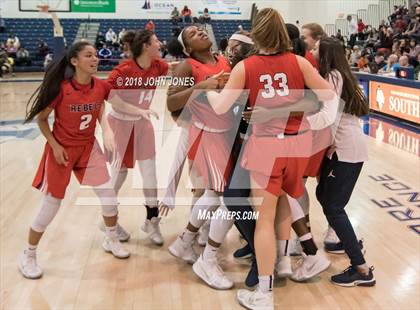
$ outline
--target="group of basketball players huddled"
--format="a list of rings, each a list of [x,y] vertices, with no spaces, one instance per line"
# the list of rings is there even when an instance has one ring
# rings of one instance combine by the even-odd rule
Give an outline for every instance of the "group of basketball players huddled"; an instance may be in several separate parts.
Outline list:
[[[123,40],[130,56],[113,69],[106,80],[95,78],[99,61],[94,46],[86,41],[77,41],[50,65],[39,88],[31,98],[27,108],[26,123],[36,118],[40,129],[47,141],[33,184],[43,192],[40,211],[31,225],[27,244],[19,260],[19,268],[24,277],[32,279],[40,278],[43,272],[36,260],[37,246],[43,233],[58,211],[73,171],[81,184],[92,186],[102,205],[104,240],[103,249],[118,258],[128,258],[130,254],[121,243],[129,240],[130,235],[118,222],[118,195],[130,168],[138,167],[142,177],[146,211],[146,218],[141,228],[154,244],[162,246],[164,242],[159,226],[161,218],[174,208],[176,192],[187,157],[193,190],[193,202],[188,222],[182,232],[168,248],[170,254],[192,265],[194,273],[212,288],[222,290],[230,289],[235,285],[218,264],[217,253],[233,223],[247,244],[232,254],[237,258],[251,260],[250,269],[245,279],[246,286],[253,289],[240,289],[237,293],[237,301],[248,309],[273,309],[273,282],[276,277],[305,282],[326,270],[330,265],[328,258],[314,243],[309,218],[309,198],[305,183],[308,177],[317,177],[316,196],[329,224],[324,243],[326,252],[347,254],[351,263],[349,268],[331,277],[332,283],[343,286],[374,286],[375,282],[371,267],[365,262],[363,242],[357,238],[345,210],[367,155],[367,149],[358,117],[368,114],[368,105],[349,67],[340,42],[325,35],[320,25],[312,23],[302,26],[302,37],[297,26],[286,24],[276,10],[267,7],[257,14],[250,33],[240,30],[230,37],[225,56],[212,53],[212,43],[203,26],[187,25],[176,40],[185,58],[175,66],[160,59],[161,42],[151,30],[127,31]],[[150,108],[156,86],[124,82],[166,76],[171,66],[171,76],[195,81],[192,85],[174,83],[168,87],[166,106],[181,129],[165,197],[159,203],[157,188],[155,138],[151,118],[158,115]],[[258,212],[258,219],[213,217],[208,221],[199,214],[216,212]],[[101,125],[104,153],[95,137],[96,121]],[[302,255],[293,269],[290,255]],[[196,241],[205,249],[199,255],[193,246]],[[55,118],[52,130],[47,120],[53,110]],[[105,104],[111,104],[110,113],[105,113]],[[298,237],[291,238],[291,227]]]

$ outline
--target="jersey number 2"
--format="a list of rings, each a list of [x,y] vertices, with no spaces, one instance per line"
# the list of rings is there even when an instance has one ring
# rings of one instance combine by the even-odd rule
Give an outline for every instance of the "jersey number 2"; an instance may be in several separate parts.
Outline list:
[[[262,96],[265,100],[266,99],[274,98],[276,94],[279,96],[285,96],[289,95],[289,89],[287,84],[288,82],[287,77],[285,73],[276,73],[273,78],[269,74],[265,74],[260,76],[260,82],[264,83],[264,86],[265,92],[262,92]],[[278,85],[278,89],[273,88],[273,79]]]
[[[92,115],[90,114],[85,114],[87,115],[82,115],[81,117],[81,121],[79,129],[82,130],[84,130],[88,128],[89,127],[89,123],[90,123],[92,119]]]

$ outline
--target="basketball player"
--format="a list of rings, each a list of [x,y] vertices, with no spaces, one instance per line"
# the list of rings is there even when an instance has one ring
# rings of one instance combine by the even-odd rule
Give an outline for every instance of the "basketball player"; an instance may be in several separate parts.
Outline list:
[[[42,269],[37,265],[36,256],[37,246],[45,230],[56,214],[60,206],[73,171],[78,180],[81,184],[94,186],[94,190],[101,200],[103,217],[106,228],[106,234],[103,244],[104,249],[119,258],[126,258],[131,254],[123,248],[119,242],[116,230],[117,220],[117,205],[115,193],[112,189],[106,189],[97,187],[107,182],[109,178],[105,158],[94,136],[97,119],[100,123],[102,128],[105,148],[112,152],[115,148],[113,135],[104,115],[104,101],[109,92],[108,84],[92,76],[97,70],[98,61],[96,50],[90,43],[81,41],[73,44],[61,59],[56,59],[49,68],[41,85],[32,96],[28,105],[29,109],[24,122],[28,122],[36,117],[41,131],[47,140],[41,162],[32,185],[44,192],[40,210],[30,228],[28,242],[19,261],[19,269],[26,278],[35,279],[42,276]],[[52,132],[49,126],[48,118],[53,110],[55,117]],[[65,73],[69,68],[72,74],[70,78],[65,77]]]
[[[155,244],[160,246],[164,243],[159,227],[160,217],[158,217],[157,185],[155,155],[155,141],[153,125],[150,120],[151,114],[157,118],[157,114],[149,109],[151,104],[156,86],[146,82],[151,79],[166,75],[168,70],[168,64],[160,59],[160,49],[161,43],[153,32],[148,30],[138,30],[133,38],[132,42],[127,41],[131,48],[131,54],[132,58],[125,61],[113,69],[108,78],[108,82],[112,88],[109,100],[113,107],[108,116],[109,123],[116,137],[117,145],[117,156],[113,163],[114,168],[112,174],[113,182],[117,195],[126,179],[129,168],[133,168],[137,161],[143,183],[143,191],[146,201],[145,207],[147,212],[146,219],[141,229],[149,235],[149,239]],[[122,227],[118,226],[119,235],[121,240],[127,240],[130,236]],[[124,111],[117,107],[125,103]]]
[[[262,203],[258,205],[254,203],[256,210],[260,212],[256,223],[255,238],[255,246],[259,276],[259,285],[255,291],[239,290],[237,296],[239,303],[250,309],[258,309],[262,307],[269,309],[274,309],[272,292],[274,267],[276,258],[274,225],[276,216],[280,218],[280,239],[285,240],[289,239],[291,223],[290,210],[285,193],[297,198],[303,194],[302,178],[308,159],[307,157],[294,158],[276,157],[271,150],[276,151],[283,149],[290,143],[298,142],[304,145],[311,142],[310,133],[305,130],[305,125],[299,133],[300,120],[292,118],[285,124],[285,120],[275,119],[268,123],[253,126],[252,135],[247,142],[241,164],[250,171],[252,194],[253,198],[262,197]],[[238,97],[238,93],[230,90],[245,89],[250,89],[250,106],[257,104],[268,107],[294,102],[303,96],[303,90],[305,85],[314,90],[320,100],[331,100],[334,96],[328,92],[322,92],[318,90],[331,90],[330,86],[317,72],[308,61],[289,52],[290,48],[290,42],[283,19],[276,10],[270,8],[261,10],[256,17],[251,34],[259,54],[252,56],[237,64],[233,70],[225,88],[219,93],[209,91],[207,96],[216,113],[226,113]],[[266,150],[262,155],[261,149]]]
[[[202,212],[210,212],[217,209],[227,211],[220,199],[227,182],[227,177],[230,173],[230,146],[234,143],[230,133],[233,121],[233,112],[229,111],[221,115],[216,115],[203,94],[194,93],[195,90],[216,89],[223,86],[222,72],[230,73],[230,66],[227,60],[222,56],[214,55],[211,50],[212,43],[205,30],[193,25],[183,29],[178,38],[183,47],[184,52],[188,57],[185,61],[181,62],[174,71],[174,77],[194,77],[194,86],[188,88],[183,86],[169,88],[167,105],[171,112],[179,111],[189,102],[187,107],[192,116],[189,132],[189,147],[188,155],[194,188],[205,188],[204,194],[196,202],[191,212],[189,222],[183,233],[169,246],[168,250],[173,256],[178,257],[189,263],[194,263],[193,270],[205,283],[216,289],[228,289],[233,286],[233,282],[225,276],[217,261],[216,254],[228,231],[233,224],[233,220],[226,220],[220,217],[211,219],[208,241],[202,254],[198,258],[192,246],[198,230],[206,221],[198,216]]]

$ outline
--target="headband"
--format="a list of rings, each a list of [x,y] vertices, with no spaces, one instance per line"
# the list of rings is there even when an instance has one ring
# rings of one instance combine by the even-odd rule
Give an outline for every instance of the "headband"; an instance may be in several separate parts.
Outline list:
[[[245,35],[241,34],[233,34],[230,38],[229,40],[236,40],[245,43],[249,44],[254,45],[254,41],[253,43],[252,39]]]
[[[178,37],[178,42],[182,45],[183,49],[183,53],[187,56],[189,56],[191,55],[187,52],[185,44],[183,40],[183,37],[182,37],[185,27],[180,33]]]

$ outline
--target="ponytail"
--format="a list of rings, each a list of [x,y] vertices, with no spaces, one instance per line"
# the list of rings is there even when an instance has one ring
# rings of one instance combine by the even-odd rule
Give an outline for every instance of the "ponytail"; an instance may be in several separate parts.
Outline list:
[[[84,41],[80,41],[73,44],[67,52],[59,58],[54,60],[48,67],[42,83],[35,91],[29,99],[26,109],[25,123],[32,121],[41,111],[48,107],[55,98],[60,94],[61,84],[65,79],[71,79],[74,73],[75,68],[70,61],[72,58],[77,57],[79,52],[83,50],[87,45],[91,46],[91,43]]]

